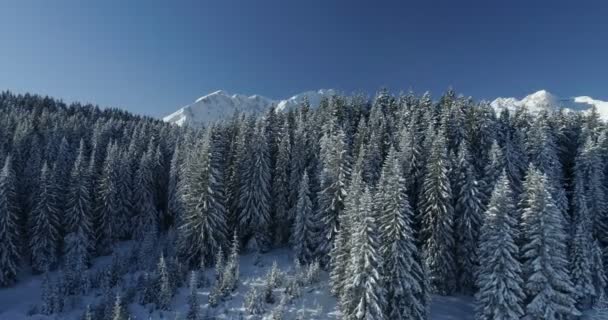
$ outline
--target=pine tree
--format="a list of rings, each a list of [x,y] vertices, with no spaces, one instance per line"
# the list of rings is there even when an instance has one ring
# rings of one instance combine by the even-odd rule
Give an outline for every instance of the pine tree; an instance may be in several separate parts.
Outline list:
[[[373,206],[370,191],[366,189],[362,195],[359,210],[361,216],[361,220],[356,227],[355,242],[358,245],[353,250],[349,267],[349,280],[344,294],[340,303],[344,305],[345,314],[343,314],[345,319],[385,319],[386,306],[385,293],[384,287],[381,276],[380,269],[383,263],[381,255],[379,251],[380,241],[377,226],[377,222],[372,209]]]
[[[532,319],[558,319],[562,316],[579,316],[580,313],[575,306],[574,289],[568,271],[568,265],[566,247],[566,234],[561,213],[555,204],[550,192],[550,187],[548,179],[532,166],[527,173],[524,188],[524,193],[521,201],[523,238],[522,256],[524,260],[523,268],[525,283],[525,291],[528,302],[526,306],[526,315]]]
[[[176,144],[171,160],[170,167],[168,193],[168,207],[169,215],[173,222],[179,223],[184,211],[183,204],[181,197],[183,173],[182,162],[180,145]]]
[[[391,148],[383,168],[375,198],[375,208],[377,212],[381,244],[380,251],[383,261],[383,280],[387,293],[387,307],[386,316],[390,319],[424,319],[427,306],[420,298],[422,293],[424,283],[420,283],[416,278],[416,274],[423,274],[423,270],[417,257],[418,253],[411,225],[413,215],[407,197],[405,185],[398,154],[395,149]]]
[[[489,152],[489,161],[484,168],[483,175],[483,184],[484,204],[488,203],[492,195],[495,185],[499,178],[501,173],[504,169],[503,156],[502,151],[499,146],[495,139],[492,144],[491,148]]]
[[[435,292],[444,295],[454,292],[456,286],[455,281],[457,277],[454,253],[455,249],[454,230],[454,214],[452,204],[452,195],[448,173],[448,164],[444,134],[440,132],[435,136],[432,146],[423,187],[421,210],[423,222],[423,228],[422,232],[424,259],[430,273],[430,280]]]
[[[481,230],[479,256],[480,262],[478,271],[477,284],[479,290],[476,295],[476,319],[480,320],[507,319],[518,320],[524,315],[523,304],[524,296],[521,264],[518,259],[519,250],[515,242],[517,225],[516,210],[514,203],[514,196],[507,176],[504,172],[496,183],[485,217],[485,221]]]
[[[240,213],[238,218],[239,232],[244,239],[248,240],[247,247],[259,251],[265,251],[269,248],[270,242],[270,196],[271,178],[270,161],[268,143],[264,132],[263,121],[259,119],[256,123],[252,138],[250,142],[251,146],[248,163],[250,166],[245,168],[245,172],[241,186],[239,203]]]
[[[313,212],[311,198],[309,187],[309,181],[307,173],[305,172],[300,183],[297,205],[295,210],[296,214],[291,241],[295,256],[302,262],[307,262],[312,261],[314,249],[314,233],[315,229],[313,216]]]
[[[455,226],[457,258],[459,277],[458,286],[462,292],[468,293],[472,292],[475,282],[475,276],[478,265],[477,247],[478,247],[479,232],[482,222],[483,202],[482,204],[483,196],[480,189],[469,154],[468,145],[463,141],[460,146],[458,169],[459,175],[457,179],[457,183],[459,192],[456,202],[455,209]]]
[[[125,312],[123,309],[121,298],[119,294],[117,294],[115,300],[114,305],[112,311],[111,319],[114,320],[127,320],[127,315],[126,317]]]
[[[59,213],[57,199],[57,192],[56,185],[52,178],[52,173],[46,163],[42,167],[39,192],[33,214],[32,235],[30,239],[30,248],[32,256],[32,267],[37,272],[43,272],[51,270],[56,264],[58,259],[60,239],[59,226]]]
[[[19,249],[19,234],[17,210],[17,201],[15,185],[16,185],[16,176],[13,170],[11,157],[10,155],[5,158],[3,169],[0,173],[0,287],[4,287],[9,286],[15,283],[19,264],[21,257]]]
[[[72,150],[66,138],[64,136],[60,142],[56,160],[53,167],[53,179],[56,184],[57,194],[58,210],[61,214],[62,219],[65,216],[64,213],[66,209],[65,205],[67,202],[70,180],[70,174],[72,167],[72,163],[73,159]]]

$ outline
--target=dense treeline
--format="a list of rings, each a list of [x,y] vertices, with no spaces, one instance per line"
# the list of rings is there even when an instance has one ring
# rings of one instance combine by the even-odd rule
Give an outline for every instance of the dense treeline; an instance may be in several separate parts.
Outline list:
[[[164,255],[189,269],[218,265],[217,297],[232,289],[239,272],[235,262],[239,247],[264,252],[275,247],[290,246],[300,263],[320,266],[330,272],[332,293],[338,297],[341,314],[346,319],[428,319],[430,294],[475,294],[478,319],[557,319],[576,315],[604,297],[608,251],[608,207],[606,202],[608,143],[606,127],[595,110],[586,114],[557,111],[532,115],[525,110],[495,112],[488,104],[457,96],[451,89],[434,102],[428,94],[395,96],[381,90],[371,102],[361,96],[337,96],[323,100],[316,110],[306,105],[287,113],[268,112],[262,117],[238,115],[204,129],[180,128],[112,109],[101,110],[93,106],[67,105],[49,98],[3,93],[0,100],[0,159],[4,165],[0,177],[0,286],[14,285],[18,271],[27,266],[40,273],[60,267],[74,274],[82,274],[92,257],[109,254],[118,240],[141,239],[143,253],[163,234],[170,240],[157,263],[159,282],[166,276]],[[170,295],[156,302],[165,306]]]

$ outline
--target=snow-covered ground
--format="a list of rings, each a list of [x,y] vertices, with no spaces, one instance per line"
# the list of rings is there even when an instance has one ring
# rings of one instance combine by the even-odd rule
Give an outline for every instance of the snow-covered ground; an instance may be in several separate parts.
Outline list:
[[[240,255],[240,283],[237,290],[227,299],[215,308],[209,307],[207,301],[212,286],[204,286],[198,290],[202,314],[213,319],[238,319],[241,315],[248,319],[267,319],[277,305],[282,289],[275,289],[276,303],[265,305],[265,316],[249,316],[243,307],[244,297],[252,286],[263,288],[266,275],[275,260],[280,270],[290,275],[294,270],[293,258],[289,249],[277,249],[261,256],[252,253]],[[42,276],[23,276],[15,287],[0,289],[0,320],[40,319],[81,319],[87,304],[94,304],[102,299],[101,289],[94,290],[89,296],[74,298],[73,306],[69,306],[67,311],[58,315],[48,316],[37,314],[29,315],[41,304]],[[285,319],[295,319],[299,314],[305,319],[339,319],[339,314],[336,310],[336,299],[329,294],[327,273],[321,272],[320,280],[315,284],[304,287],[301,296],[285,307]],[[472,297],[446,297],[434,296],[431,310],[433,320],[473,320]],[[187,300],[189,292],[188,288],[182,287],[176,293],[172,301],[171,311],[149,311],[153,308],[135,303],[130,304],[129,310],[135,319],[175,319],[176,315],[184,317],[188,307]],[[109,255],[95,260],[91,270],[98,270],[110,264],[112,259]],[[213,278],[214,270],[209,268],[205,276],[209,279]],[[129,244],[121,246],[121,250],[129,250]]]

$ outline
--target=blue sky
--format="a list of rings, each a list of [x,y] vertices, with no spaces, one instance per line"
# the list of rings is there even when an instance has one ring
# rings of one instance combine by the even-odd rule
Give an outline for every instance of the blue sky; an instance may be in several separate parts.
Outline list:
[[[499,96],[522,96],[540,89],[546,89],[560,96],[589,95],[599,99],[608,99],[608,3],[604,1],[341,1],[218,0],[214,1],[119,1],[5,0],[0,5],[0,89],[46,94],[70,101],[74,100],[124,108],[130,111],[155,116],[165,115],[205,94],[219,89],[246,94],[258,93],[273,98],[284,98],[303,91],[321,88],[334,88],[348,93],[356,91],[372,94],[382,86],[397,91],[411,89],[417,92],[429,90],[437,97],[449,86],[466,95],[487,99]]]

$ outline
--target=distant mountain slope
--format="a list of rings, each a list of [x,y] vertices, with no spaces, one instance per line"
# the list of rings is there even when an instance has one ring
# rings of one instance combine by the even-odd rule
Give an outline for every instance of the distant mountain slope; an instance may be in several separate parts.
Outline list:
[[[527,96],[520,100],[512,97],[504,98],[498,98],[491,102],[492,107],[499,112],[504,109],[515,110],[522,107],[526,107],[530,112],[535,113],[545,109],[554,109],[561,108],[574,111],[588,112],[594,105],[603,120],[608,120],[608,102],[597,100],[587,96],[583,96],[568,98],[561,98],[554,95],[545,90],[541,90]]]
[[[274,107],[278,111],[286,111],[302,104],[306,97],[312,107],[318,106],[322,98],[337,94],[333,89],[322,89],[317,91],[309,91],[298,94],[290,98],[283,100],[275,100],[258,95],[247,96],[239,94],[230,94],[224,91],[220,90],[199,98],[195,102],[180,109],[172,114],[165,117],[163,121],[180,125],[188,125],[195,126],[210,123],[231,117],[235,112],[254,113],[254,114],[266,112],[270,107]]]

